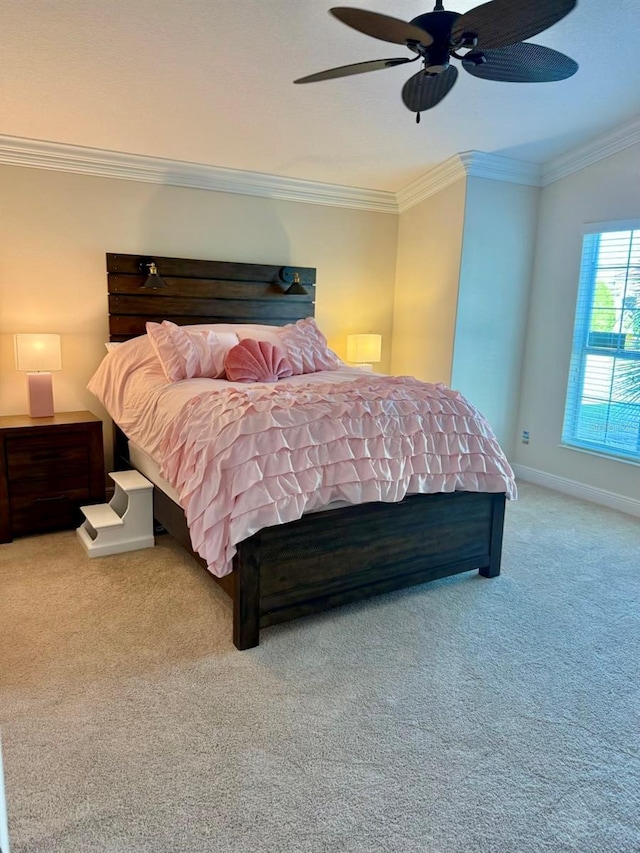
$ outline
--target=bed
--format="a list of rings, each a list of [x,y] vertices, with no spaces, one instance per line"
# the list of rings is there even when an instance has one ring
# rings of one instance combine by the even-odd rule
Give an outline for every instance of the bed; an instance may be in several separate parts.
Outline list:
[[[261,628],[382,593],[471,570],[489,579],[499,575],[506,494],[502,492],[455,491],[443,493],[410,495],[395,503],[373,502],[308,513],[294,521],[263,528],[237,544],[232,572],[223,577],[211,576],[233,600],[233,642],[240,651],[258,646]],[[279,327],[314,315],[316,274],[314,268],[265,265],[131,255],[107,254],[110,341],[125,341],[145,333],[145,322],[168,320],[180,326],[207,323],[256,323]],[[174,496],[154,485],[154,519],[204,566],[207,562],[193,550],[184,512]],[[132,467],[127,438],[116,424],[114,428],[115,468]],[[162,286],[150,285],[146,273],[151,259],[156,264]]]

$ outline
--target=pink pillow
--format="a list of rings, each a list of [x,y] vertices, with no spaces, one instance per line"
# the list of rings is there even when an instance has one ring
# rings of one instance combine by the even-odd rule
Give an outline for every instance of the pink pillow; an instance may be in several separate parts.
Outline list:
[[[152,346],[161,364],[166,377],[170,382],[199,377],[220,378],[224,376],[224,359],[229,350],[239,342],[236,334],[230,332],[218,333],[208,330],[187,330],[169,321],[164,321],[160,324],[149,322],[145,326]]]
[[[252,339],[245,339],[229,350],[224,361],[226,376],[229,381],[246,382],[275,382],[283,378],[290,377],[293,373],[292,367],[282,349],[267,341],[260,341]]]
[[[295,375],[317,372],[323,370],[333,370],[338,368],[341,363],[337,355],[328,348],[326,338],[319,329],[313,318],[306,318],[295,323],[287,325],[278,329],[279,338],[286,349],[286,354]]]

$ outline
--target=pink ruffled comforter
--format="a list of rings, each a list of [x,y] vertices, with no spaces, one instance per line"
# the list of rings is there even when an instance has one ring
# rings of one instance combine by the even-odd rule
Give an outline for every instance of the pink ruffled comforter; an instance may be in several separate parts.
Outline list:
[[[397,502],[409,494],[458,491],[505,492],[510,499],[517,495],[513,473],[486,420],[456,391],[407,377],[375,377],[361,377],[350,383],[328,383],[299,386],[282,381],[269,388],[262,385],[205,392],[188,401],[164,438],[162,475],[175,487],[185,510],[194,549],[207,560],[210,571],[219,576],[230,573],[236,544],[262,528],[290,521],[339,499],[353,504],[374,501]]]

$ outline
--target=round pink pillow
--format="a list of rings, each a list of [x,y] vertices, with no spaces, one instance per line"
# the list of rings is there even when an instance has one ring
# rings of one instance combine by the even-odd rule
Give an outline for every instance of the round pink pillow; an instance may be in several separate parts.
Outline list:
[[[229,350],[226,355],[224,364],[226,377],[229,381],[240,382],[275,382],[283,378],[290,377],[293,373],[293,369],[283,350],[271,342],[245,339]]]

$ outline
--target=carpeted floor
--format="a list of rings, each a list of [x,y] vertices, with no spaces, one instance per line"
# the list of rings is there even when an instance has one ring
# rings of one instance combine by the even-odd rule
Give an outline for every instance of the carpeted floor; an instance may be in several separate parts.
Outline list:
[[[70,531],[0,545],[0,706],[12,853],[388,853],[561,853],[629,853],[640,850],[640,521],[523,483],[520,502],[508,505],[502,576],[491,581],[470,573],[265,630],[259,649],[238,653],[231,644],[231,605],[214,583],[165,535],[153,550],[89,560]]]

